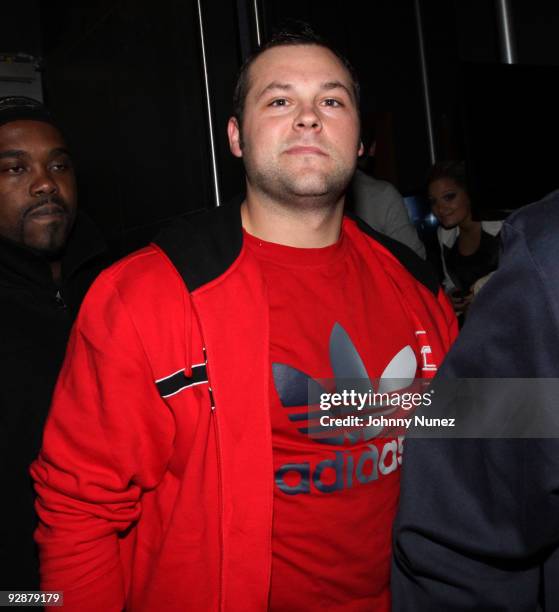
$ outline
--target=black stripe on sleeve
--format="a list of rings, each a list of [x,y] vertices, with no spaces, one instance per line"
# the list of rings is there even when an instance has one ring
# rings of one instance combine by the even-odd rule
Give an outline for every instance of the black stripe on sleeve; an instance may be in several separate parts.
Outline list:
[[[192,366],[192,376],[186,377],[184,369],[167,377],[155,381],[160,394],[163,397],[169,397],[187,388],[200,384],[207,383],[208,379],[207,375],[206,364],[201,364]]]

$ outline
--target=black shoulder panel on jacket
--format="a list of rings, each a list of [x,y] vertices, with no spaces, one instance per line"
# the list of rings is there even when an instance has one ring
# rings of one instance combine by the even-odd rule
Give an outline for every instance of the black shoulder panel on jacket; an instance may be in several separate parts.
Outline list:
[[[217,278],[227,270],[239,255],[242,247],[242,226],[239,205],[230,204],[192,214],[173,221],[173,225],[161,231],[153,242],[163,250],[178,270],[190,292]]]
[[[346,212],[347,216],[355,221],[360,230],[378,242],[388,250],[404,267],[414,278],[428,289],[437,297],[440,287],[439,282],[434,271],[429,263],[421,258],[410,248],[406,245],[398,241],[375,230],[354,214]]]
[[[161,231],[154,241],[167,255],[179,272],[187,287],[191,292],[218,277],[226,271],[240,254],[242,246],[242,227],[239,206],[236,202],[212,209],[205,210],[185,216],[173,221],[173,225]],[[407,246],[374,230],[355,215],[348,214],[357,224],[362,231],[381,244],[392,253],[416,280],[424,285],[436,296],[439,290],[439,284],[435,274],[431,267]]]

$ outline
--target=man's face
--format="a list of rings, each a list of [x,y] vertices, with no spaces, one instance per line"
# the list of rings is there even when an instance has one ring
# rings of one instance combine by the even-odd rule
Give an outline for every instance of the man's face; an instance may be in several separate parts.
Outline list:
[[[327,49],[316,45],[296,45],[271,48],[258,57],[250,68],[249,86],[244,109],[242,134],[235,119],[230,120],[228,128],[231,149],[234,155],[243,157],[249,186],[285,205],[317,207],[329,206],[340,199],[355,169],[356,159],[362,148],[359,142],[359,117],[350,74],[337,57]]]
[[[76,188],[74,171],[63,139],[59,131],[51,125],[42,121],[21,120],[8,123],[0,126],[0,235],[51,257],[57,255],[64,246],[74,221],[76,212]]]

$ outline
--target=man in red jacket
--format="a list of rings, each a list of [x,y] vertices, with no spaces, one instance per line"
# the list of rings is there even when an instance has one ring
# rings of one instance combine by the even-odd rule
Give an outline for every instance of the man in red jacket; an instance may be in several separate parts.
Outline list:
[[[306,392],[313,380],[358,378],[377,391],[391,378],[431,377],[457,332],[453,313],[426,264],[406,247],[343,215],[344,194],[360,152],[357,81],[348,62],[314,35],[306,32],[274,37],[242,67],[235,94],[235,115],[228,123],[231,152],[245,161],[247,194],[240,208],[230,206],[200,213],[164,232],[152,245],[124,259],[101,276],[88,296],[73,333],[45,435],[42,453],[33,468],[42,523],[36,536],[41,549],[43,588],[63,590],[66,610],[293,610],[387,611],[391,532],[398,496],[402,441],[365,428],[350,432],[334,428],[318,436]]]

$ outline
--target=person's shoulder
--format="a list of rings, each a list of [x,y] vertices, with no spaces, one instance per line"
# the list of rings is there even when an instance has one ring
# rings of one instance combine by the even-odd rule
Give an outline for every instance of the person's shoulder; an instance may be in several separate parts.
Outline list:
[[[387,181],[379,179],[374,179],[377,185],[377,189],[383,196],[388,197],[396,197],[400,198],[402,197],[400,193],[396,187],[391,183]]]
[[[166,283],[173,279],[178,281],[182,288],[186,287],[191,292],[217,278],[227,270],[239,255],[242,247],[242,231],[239,207],[233,204],[210,209],[204,209],[174,219],[157,235],[149,246],[129,255],[109,268],[105,273],[105,279],[117,284],[119,288],[130,287],[135,288],[150,285],[164,290]]]
[[[373,193],[377,195],[399,197],[401,197],[396,187],[389,182],[384,180],[375,178],[361,170],[357,169],[354,176],[354,187],[358,189],[366,189],[369,193]]]
[[[154,243],[165,255],[177,270],[189,291],[193,291],[219,277],[230,268],[241,252],[243,241],[240,207],[236,201],[218,207],[202,210],[179,219],[155,238]]]
[[[517,232],[522,232],[528,240],[536,240],[551,236],[557,236],[559,228],[559,190],[555,190],[537,202],[524,206],[509,216],[505,223],[505,225],[510,227]]]
[[[369,244],[379,255],[388,257],[418,282],[430,291],[434,296],[438,295],[440,285],[437,277],[431,265],[421,257],[407,245],[379,232],[372,228],[355,215],[346,214],[346,222],[344,228],[350,239],[357,240],[361,239]]]
[[[556,265],[556,254],[559,247],[559,190],[551,193],[539,201],[523,207],[514,213],[505,221],[502,234],[505,247],[505,255],[509,254],[509,258],[514,258],[516,253],[526,253],[522,257],[531,261],[540,271],[545,270],[548,281],[553,279],[554,284],[559,278],[559,271]]]
[[[138,293],[145,291],[151,292],[155,289],[163,290],[169,287],[169,281],[177,275],[172,266],[163,253],[155,245],[151,244],[128,255],[111,265],[100,274],[96,284],[105,286],[110,285],[123,295],[131,292]]]

